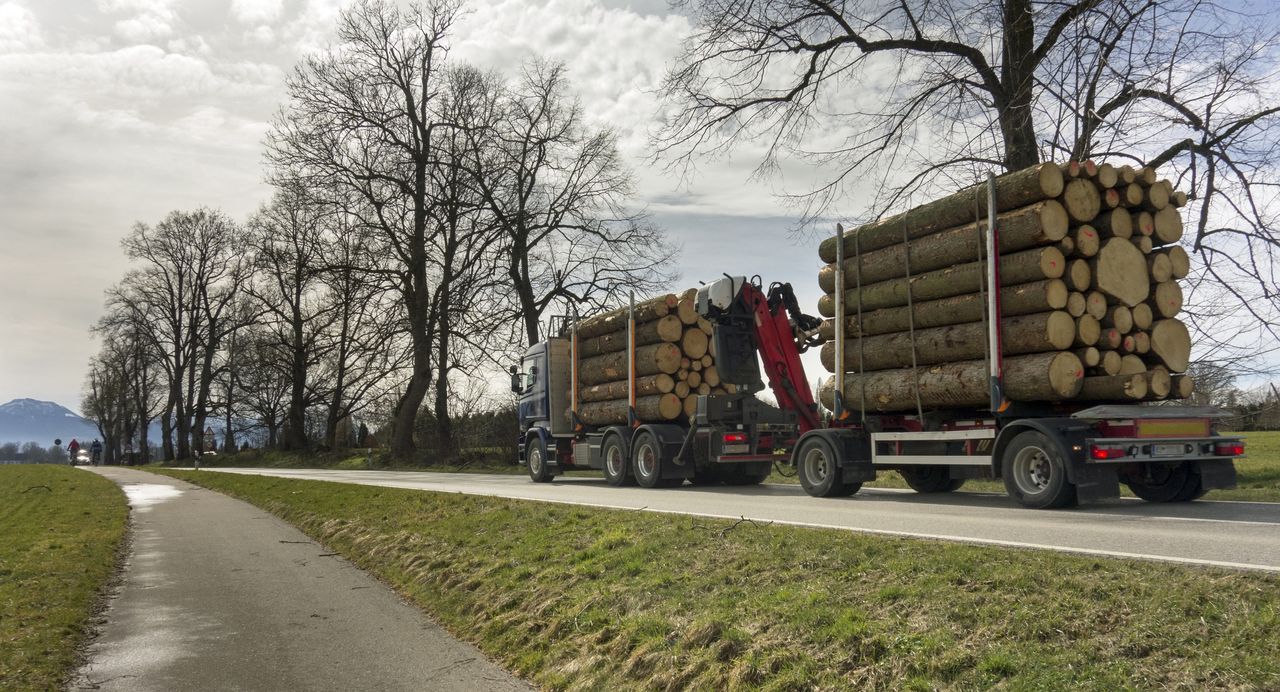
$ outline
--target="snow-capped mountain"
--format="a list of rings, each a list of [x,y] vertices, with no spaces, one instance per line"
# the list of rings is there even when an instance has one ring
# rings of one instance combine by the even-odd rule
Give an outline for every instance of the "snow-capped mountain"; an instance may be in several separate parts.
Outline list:
[[[10,442],[21,444],[32,440],[47,448],[56,439],[61,439],[64,445],[74,438],[82,442],[90,441],[101,436],[96,427],[91,421],[56,403],[23,398],[13,400],[0,406],[0,444]]]

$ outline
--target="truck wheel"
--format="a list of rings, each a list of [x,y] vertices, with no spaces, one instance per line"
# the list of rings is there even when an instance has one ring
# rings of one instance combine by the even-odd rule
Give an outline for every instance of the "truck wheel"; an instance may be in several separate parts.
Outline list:
[[[1008,495],[1024,506],[1037,509],[1060,508],[1074,504],[1076,500],[1076,488],[1066,477],[1066,464],[1056,446],[1043,433],[1028,431],[1017,435],[1004,450],[1002,457],[1002,475]]]
[[[1190,461],[1173,466],[1158,464],[1147,464],[1137,473],[1126,478],[1126,483],[1133,493],[1145,501],[1156,503],[1183,501],[1189,501],[1203,494],[1199,475],[1192,472]]]
[[[845,492],[845,486],[841,481],[841,472],[837,464],[836,455],[827,440],[819,436],[810,436],[802,441],[794,453],[794,457],[797,461],[797,474],[801,485],[807,494],[814,497],[836,497],[849,494]],[[857,484],[853,491],[857,491],[861,484]]]
[[[952,492],[960,488],[964,483],[965,479],[951,479],[947,466],[921,466],[917,467],[899,469],[899,473],[904,479],[909,487],[919,493],[943,493]]]
[[[531,435],[526,442],[525,452],[527,469],[531,478],[534,482],[543,483],[550,482],[554,476],[547,463],[547,450],[540,436],[536,435]]]
[[[603,443],[601,452],[603,459],[603,475],[608,484],[615,487],[630,486],[635,484],[635,479],[632,474],[630,466],[620,438],[615,434],[608,434]]]
[[[663,485],[661,476],[662,460],[661,446],[652,433],[644,432],[634,441],[632,451],[632,467],[637,483],[641,486],[647,488],[655,488]]]

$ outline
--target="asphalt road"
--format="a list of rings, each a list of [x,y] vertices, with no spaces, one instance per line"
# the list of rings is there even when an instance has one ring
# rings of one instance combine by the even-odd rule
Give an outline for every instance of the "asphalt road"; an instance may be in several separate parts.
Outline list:
[[[132,546],[121,581],[105,612],[105,622],[87,652],[87,660],[69,689],[142,692],[193,690],[531,690],[488,660],[478,650],[453,638],[414,608],[401,602],[388,588],[275,517],[248,504],[183,482],[134,470],[107,467],[91,469],[121,484],[131,504]]]
[[[1024,509],[1002,495],[967,493],[925,496],[908,491],[864,489],[851,498],[823,499],[808,497],[798,485],[711,488],[687,486],[677,489],[613,488],[594,478],[558,478],[551,484],[533,484],[527,476],[413,472],[264,469],[217,469],[221,472],[253,474],[438,491],[736,519],[742,517],[763,521],[955,541],[1280,572],[1280,503],[1208,502],[1157,505],[1131,500],[1053,511]]]

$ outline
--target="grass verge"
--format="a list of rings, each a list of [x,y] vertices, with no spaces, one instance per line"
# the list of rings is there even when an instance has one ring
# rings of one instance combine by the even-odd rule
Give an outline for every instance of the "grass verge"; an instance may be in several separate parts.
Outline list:
[[[1280,687],[1280,578],[1265,575],[804,529],[374,487],[224,474],[164,471],[260,505],[391,584],[456,634],[539,685],[555,689],[964,689],[1275,688]]]
[[[0,466],[0,561],[0,689],[27,690],[58,690],[77,663],[76,652],[89,633],[88,623],[104,587],[113,574],[119,548],[125,533],[128,513],[125,498],[115,483],[94,474],[64,466],[34,465]]]

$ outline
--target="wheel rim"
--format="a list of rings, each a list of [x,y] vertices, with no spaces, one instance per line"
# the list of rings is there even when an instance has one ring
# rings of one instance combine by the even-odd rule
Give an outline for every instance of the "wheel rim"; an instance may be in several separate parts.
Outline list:
[[[607,473],[611,476],[616,478],[622,476],[624,471],[622,455],[620,446],[616,445],[609,445],[606,452],[606,461],[605,459]]]
[[[1035,495],[1044,491],[1053,480],[1053,465],[1047,453],[1039,447],[1029,446],[1019,451],[1014,460],[1013,469],[1014,479],[1020,491],[1026,494]]]
[[[637,451],[636,468],[637,474],[649,478],[656,476],[657,464],[656,455],[652,445],[646,442],[640,445]]]
[[[805,454],[802,460],[802,470],[811,486],[819,486],[825,483],[831,472],[831,461],[825,450],[818,445],[813,445]]]
[[[529,466],[532,473],[536,474],[540,474],[542,470],[542,453],[540,448],[535,443],[529,451],[528,458]]]

